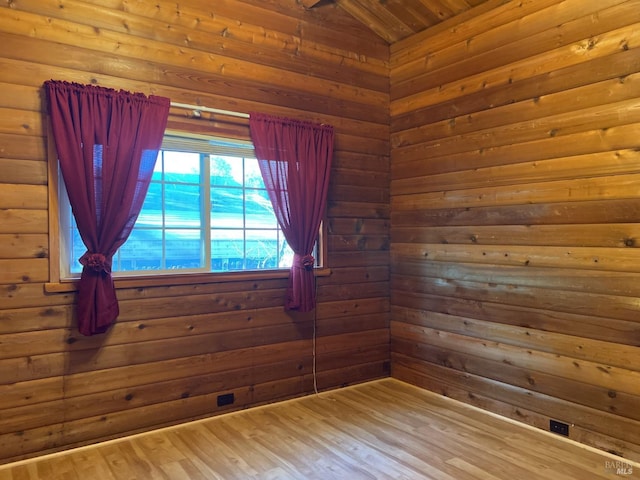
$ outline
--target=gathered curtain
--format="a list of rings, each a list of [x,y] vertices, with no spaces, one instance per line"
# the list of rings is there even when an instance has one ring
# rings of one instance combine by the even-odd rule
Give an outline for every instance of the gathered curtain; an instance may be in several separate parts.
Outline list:
[[[251,113],[249,123],[251,136],[262,176],[278,222],[287,241],[294,253],[285,305],[285,309],[306,312],[315,309],[315,282],[313,250],[325,211],[333,151],[334,130],[332,126],[270,116],[265,114]]]
[[[170,102],[168,98],[114,90],[102,87],[50,80],[45,83],[51,125],[62,175],[79,232],[87,250],[79,260],[83,267],[77,293],[77,320],[80,333],[90,335],[105,332],[118,316],[119,310],[111,270],[113,255],[129,236],[144,202],[167,123]]]

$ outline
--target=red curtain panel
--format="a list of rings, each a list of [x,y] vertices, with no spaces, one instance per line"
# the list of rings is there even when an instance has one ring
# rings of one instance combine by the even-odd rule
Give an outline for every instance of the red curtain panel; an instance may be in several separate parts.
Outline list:
[[[295,254],[289,277],[289,286],[285,309],[307,312],[315,309],[315,281],[313,269],[315,261],[312,254],[325,210],[333,151],[334,131],[332,126],[276,117],[253,112],[250,116],[250,132],[263,178],[279,224],[288,243]]]
[[[111,272],[112,256],[128,237],[139,213],[146,195],[167,123],[170,103],[168,98],[114,90],[101,87],[52,80],[45,82],[49,113],[60,167],[78,229],[87,251],[79,260],[83,267],[78,286],[77,307],[78,330],[86,336],[105,332],[118,316],[119,309]]]

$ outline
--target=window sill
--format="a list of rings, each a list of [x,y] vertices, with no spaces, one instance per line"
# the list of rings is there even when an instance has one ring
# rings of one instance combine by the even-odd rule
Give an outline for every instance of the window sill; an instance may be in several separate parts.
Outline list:
[[[118,278],[114,279],[115,289],[121,289],[198,284],[221,283],[288,278],[289,274],[289,270],[272,270],[270,271],[261,271],[221,273],[180,274],[170,275],[145,276]],[[44,284],[44,289],[46,293],[65,293],[77,291],[77,280],[68,280],[70,281],[50,282]],[[314,270],[315,277],[326,277],[331,275],[331,270],[328,268],[319,268]]]

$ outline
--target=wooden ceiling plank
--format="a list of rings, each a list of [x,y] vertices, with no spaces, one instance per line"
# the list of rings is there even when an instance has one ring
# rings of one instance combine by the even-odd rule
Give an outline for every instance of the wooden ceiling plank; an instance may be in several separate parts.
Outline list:
[[[444,21],[465,13],[486,3],[493,6],[496,0],[295,0],[307,8],[323,4],[330,1],[359,21],[388,43],[392,44],[437,26]],[[508,0],[501,0],[497,3],[504,3]]]
[[[346,10],[352,15],[367,25],[379,35],[383,37],[388,43],[393,43],[403,38],[410,36],[416,32],[398,18],[382,3],[378,0],[335,0],[340,7]]]
[[[387,0],[385,3],[385,7],[396,17],[409,27],[415,33],[419,32],[438,22],[440,20],[432,15],[430,11],[423,7],[420,2],[404,0]]]
[[[454,16],[454,12],[443,2],[436,0],[420,0],[422,4],[432,12],[441,21],[445,20]]]
[[[468,0],[442,0],[442,3],[445,5],[456,14],[463,12],[473,7]]]
[[[307,9],[310,9],[317,5],[322,0],[299,0],[302,5]]]

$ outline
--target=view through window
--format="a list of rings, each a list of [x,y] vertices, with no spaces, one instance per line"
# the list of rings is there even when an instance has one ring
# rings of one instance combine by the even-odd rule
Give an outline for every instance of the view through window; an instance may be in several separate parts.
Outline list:
[[[113,275],[243,271],[288,268],[291,264],[293,255],[278,225],[250,142],[213,138],[166,135],[158,157],[149,190],[142,209],[129,238],[113,258]],[[77,260],[86,250],[75,225],[66,194],[62,190],[60,218],[63,248],[66,254],[61,255],[63,278],[77,276],[82,268]]]

